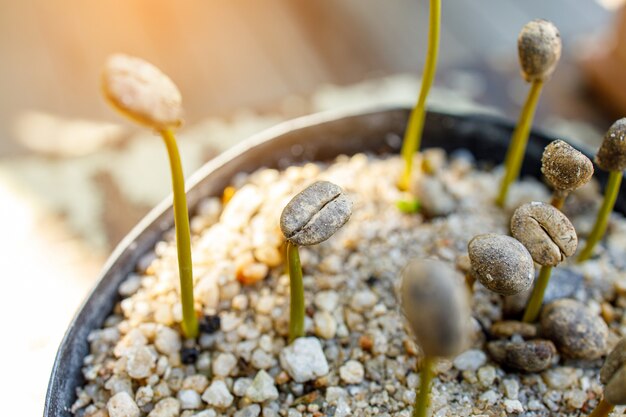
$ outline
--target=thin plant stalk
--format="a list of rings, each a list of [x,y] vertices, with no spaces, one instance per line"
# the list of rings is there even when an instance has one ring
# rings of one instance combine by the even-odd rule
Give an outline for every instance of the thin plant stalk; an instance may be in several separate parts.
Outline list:
[[[552,268],[551,266],[542,266],[536,283],[534,287],[523,317],[523,322],[528,323],[532,323],[537,320],[542,305],[545,292],[550,279]]]
[[[186,337],[191,338],[197,337],[198,333],[198,323],[194,308],[193,279],[189,222],[183,172],[179,153],[176,141],[173,132],[169,129],[165,129],[160,132],[167,148],[170,165],[172,179],[174,216],[180,281],[181,299],[183,314],[182,328]]]
[[[426,417],[429,405],[430,393],[430,387],[433,376],[433,372],[434,358],[425,355],[420,375],[420,381],[419,390],[416,394],[412,417]]]
[[[603,397],[602,399],[598,404],[591,414],[590,413],[589,417],[608,417],[611,412],[614,408],[615,406],[606,401]]]
[[[543,81],[532,81],[525,103],[522,109],[518,123],[514,131],[505,159],[505,173],[501,181],[499,192],[495,203],[500,207],[504,207],[510,185],[518,178],[525,153],[529,135],[537,104],[541,91],[543,85]]]
[[[561,210],[564,204],[567,194],[561,193],[557,193],[555,192],[553,196],[551,201],[551,205],[560,210]]]
[[[401,153],[405,162],[403,172],[398,183],[398,188],[403,191],[409,190],[414,154],[419,150],[420,146],[424,123],[426,107],[426,102],[430,89],[434,83],[436,72],[437,60],[439,47],[441,12],[441,0],[430,0],[429,25],[428,46],[420,91],[417,103],[411,112],[408,124],[405,131]]]
[[[305,336],[304,322],[305,314],[304,289],[303,284],[302,271],[300,262],[298,246],[287,241],[287,259],[290,281],[290,310],[289,333],[289,344],[297,338]]]
[[[618,196],[623,175],[623,171],[610,171],[608,181],[605,190],[603,203],[599,211],[593,228],[588,238],[585,246],[578,256],[577,262],[581,263],[589,259],[593,253],[595,246],[603,237],[607,227],[610,215],[613,210],[616,200]]]

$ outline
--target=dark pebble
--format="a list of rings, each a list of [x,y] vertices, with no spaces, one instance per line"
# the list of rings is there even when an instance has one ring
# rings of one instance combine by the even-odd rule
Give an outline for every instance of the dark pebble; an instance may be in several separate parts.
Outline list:
[[[212,334],[219,330],[221,326],[221,318],[217,315],[207,315],[200,321],[199,326],[202,333]]]
[[[190,364],[194,364],[198,358],[199,354],[198,350],[195,348],[183,348],[181,351],[181,362],[188,365]]]
[[[553,343],[547,340],[537,340],[516,342],[503,340],[489,342],[487,346],[487,350],[494,361],[506,367],[520,371],[531,372],[539,372],[548,368],[552,365],[552,361],[556,353],[556,349]]]

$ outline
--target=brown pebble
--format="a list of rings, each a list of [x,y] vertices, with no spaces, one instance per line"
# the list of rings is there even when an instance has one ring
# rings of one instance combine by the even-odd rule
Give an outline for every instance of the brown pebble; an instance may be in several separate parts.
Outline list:
[[[467,289],[463,283],[463,276],[447,263],[434,260],[413,260],[403,270],[400,297],[403,310],[409,324],[417,340],[425,355],[432,356],[453,356],[461,352],[469,344],[470,330],[469,319],[471,315],[468,299]]]
[[[408,339],[404,339],[403,344],[406,351],[410,356],[419,356],[420,354],[419,348],[417,346],[413,340]]]
[[[122,113],[139,123],[160,130],[179,126],[182,122],[182,98],[179,90],[170,78],[153,65],[139,58],[121,54],[115,54],[108,58],[102,77],[102,87],[104,95],[111,104]]]
[[[534,338],[537,334],[537,329],[535,325],[519,321],[507,320],[509,321],[501,321],[493,323],[490,329],[490,333],[495,337],[500,338],[509,338],[514,335],[519,335],[525,338]]]
[[[552,205],[541,202],[531,202],[518,207],[511,218],[511,233],[517,239],[528,249],[534,261],[543,266],[555,266],[576,252],[578,241],[575,228],[566,216]]]
[[[298,246],[308,246],[320,243],[328,239],[350,219],[352,203],[339,186],[326,181],[318,181],[306,188],[294,197],[285,207],[280,217],[280,227],[287,240]]]
[[[276,375],[274,379],[276,385],[281,385],[286,383],[290,381],[290,377],[289,376],[285,371],[282,371]]]
[[[542,165],[541,170],[547,181],[555,190],[571,192],[589,182],[592,177],[594,172],[593,163],[583,154],[562,140],[555,140],[548,145],[544,150],[542,157]]]
[[[528,372],[539,372],[550,367],[553,359],[556,353],[556,349],[553,343],[547,340],[536,340],[515,342],[511,341],[502,340],[489,342],[487,346],[488,351],[493,360],[502,365],[512,369]]]
[[[371,351],[373,347],[374,343],[373,339],[368,335],[362,335],[359,339],[359,346],[365,351]]]
[[[561,55],[562,45],[559,31],[553,23],[542,19],[536,19],[526,24],[522,29],[518,37],[518,52],[521,68],[521,73],[525,80],[529,82],[536,81],[546,81],[554,71]]]
[[[560,353],[569,358],[582,359],[597,359],[606,353],[608,337],[608,327],[602,318],[593,314],[583,303],[572,299],[559,299],[545,306],[541,314],[541,321],[542,333],[548,338],[553,341]]]
[[[528,250],[517,240],[509,236],[494,234],[483,234],[474,237],[468,244],[468,251],[472,268],[472,273],[484,286],[490,290],[503,295],[513,295],[528,290],[534,281],[534,262]]]
[[[596,155],[595,160],[596,164],[602,169],[606,171],[623,171],[626,167],[626,118],[622,118],[615,122],[609,129],[605,135],[602,143]]]
[[[601,305],[601,314],[606,323],[608,324],[612,323],[615,319],[615,310],[611,304],[607,302],[603,302]]]

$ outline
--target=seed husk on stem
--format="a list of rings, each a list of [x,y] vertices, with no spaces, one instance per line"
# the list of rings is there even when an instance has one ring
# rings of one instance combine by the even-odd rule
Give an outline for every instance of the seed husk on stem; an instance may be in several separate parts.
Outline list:
[[[597,215],[595,223],[591,232],[587,239],[586,244],[576,260],[580,263],[588,260],[592,255],[595,247],[605,234],[608,223],[620,190],[624,169],[626,169],[626,118],[622,118],[614,123],[605,134],[603,142],[595,158],[595,162],[600,168],[609,172],[609,176],[607,184],[605,188],[603,202]]]
[[[182,103],[180,92],[174,83],[156,67],[142,59],[120,54],[110,56],[106,64],[102,79],[103,93],[111,105],[127,117],[140,124],[154,129],[161,135],[166,147],[170,164],[173,194],[173,204],[182,308],[183,312],[182,329],[185,336],[194,339],[198,334],[198,321],[195,313],[193,289],[193,278],[189,222],[182,166],[173,129],[181,125]]]
[[[303,280],[298,247],[318,244],[328,239],[349,220],[352,208],[352,203],[339,186],[326,181],[319,181],[312,184],[299,193],[286,205],[281,214],[280,221],[280,228],[287,240],[286,250],[287,267],[290,278],[290,306],[289,343],[305,335],[305,308]]]
[[[501,181],[496,203],[499,207],[504,207],[510,186],[519,176],[537,103],[543,86],[552,74],[561,55],[561,39],[557,28],[549,21],[538,19],[530,22],[523,27],[518,38],[518,51],[522,75],[531,85],[505,157],[505,172]]]

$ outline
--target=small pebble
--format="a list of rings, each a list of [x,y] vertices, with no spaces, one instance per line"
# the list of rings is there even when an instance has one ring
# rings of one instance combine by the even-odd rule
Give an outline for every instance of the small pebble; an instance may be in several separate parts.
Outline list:
[[[182,345],[180,334],[176,331],[166,326],[160,326],[156,333],[155,346],[159,352],[169,356],[178,355]]]
[[[181,409],[185,410],[192,409],[196,409],[200,408],[202,403],[200,395],[196,391],[189,389],[184,389],[179,391],[177,395],[178,400],[180,401]]]
[[[235,368],[237,364],[237,358],[233,354],[229,353],[220,353],[217,357],[212,364],[213,374],[220,377],[224,377],[228,376],[232,373]]]
[[[111,397],[107,403],[107,407],[108,413],[110,417],[140,417],[140,412],[139,408],[132,397],[128,393],[124,392],[120,392]]]
[[[233,403],[234,398],[230,392],[224,381],[220,380],[214,380],[208,388],[206,389],[201,398],[209,405],[218,408],[222,409],[227,408]]]
[[[509,368],[529,372],[539,372],[551,366],[553,358],[556,353],[556,349],[552,341],[540,340],[522,341],[516,342],[504,340],[500,341],[492,341],[487,344],[487,349],[493,360],[502,365]]]
[[[541,320],[542,332],[554,342],[559,352],[568,357],[580,359],[595,359],[605,354],[607,350],[608,328],[602,317],[593,314],[584,304],[575,300],[567,299],[561,299],[553,302],[544,307],[541,314]]]
[[[562,366],[563,367],[557,367],[547,370],[542,373],[542,377],[546,384],[551,388],[561,390],[576,387],[578,383],[578,377],[574,368]]]
[[[320,343],[316,338],[308,337],[297,338],[291,345],[284,348],[280,354],[280,362],[281,366],[289,375],[295,381],[301,383],[312,380],[325,375],[329,372],[329,367]]]
[[[454,359],[453,363],[456,368],[462,371],[468,370],[475,371],[485,364],[487,359],[486,354],[482,350],[472,349],[464,352],[459,355]]]
[[[257,417],[260,415],[261,409],[259,405],[257,404],[252,404],[234,413],[234,417]]]
[[[153,409],[148,415],[148,417],[178,417],[180,412],[180,403],[177,399],[170,397],[162,399],[155,405]]]
[[[274,384],[274,379],[264,371],[260,370],[255,377],[245,393],[245,397],[252,402],[262,403],[268,400],[274,400],[278,398],[278,391]]]
[[[350,360],[343,365],[339,369],[339,373],[340,377],[345,383],[350,384],[358,384],[362,382],[365,374],[364,368],[362,364],[358,361],[354,360]]]

